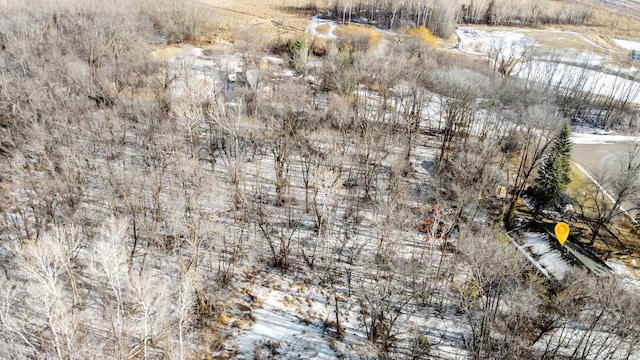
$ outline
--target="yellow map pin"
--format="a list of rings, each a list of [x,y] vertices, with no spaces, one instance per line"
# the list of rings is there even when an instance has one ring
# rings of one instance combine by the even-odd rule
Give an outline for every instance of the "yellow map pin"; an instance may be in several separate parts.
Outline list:
[[[556,237],[562,246],[564,246],[564,244],[570,232],[568,223],[563,222],[559,222],[555,227],[555,233]]]

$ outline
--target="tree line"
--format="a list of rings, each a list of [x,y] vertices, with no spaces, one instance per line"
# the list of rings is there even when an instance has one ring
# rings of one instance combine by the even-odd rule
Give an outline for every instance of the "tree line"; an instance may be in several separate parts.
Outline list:
[[[453,33],[455,24],[484,24],[498,26],[536,26],[544,24],[585,24],[591,19],[591,9],[589,5],[570,1],[557,2],[553,1],[520,1],[516,2],[504,0],[463,0],[453,1],[431,0],[387,1],[372,1],[334,0],[329,7],[332,18],[344,22],[367,23],[383,28],[394,29],[403,26],[416,27],[423,26],[432,31],[435,35],[446,38]],[[322,6],[313,2],[307,8],[316,10]]]

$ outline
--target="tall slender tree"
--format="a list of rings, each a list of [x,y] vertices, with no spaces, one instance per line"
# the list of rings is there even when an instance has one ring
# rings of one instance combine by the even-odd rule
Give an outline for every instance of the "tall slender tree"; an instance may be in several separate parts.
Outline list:
[[[562,193],[566,188],[570,181],[570,161],[571,151],[570,132],[569,125],[565,124],[554,140],[552,148],[542,164],[537,177],[534,189],[535,210],[537,214],[543,209],[552,206],[557,206],[561,204],[561,197]]]

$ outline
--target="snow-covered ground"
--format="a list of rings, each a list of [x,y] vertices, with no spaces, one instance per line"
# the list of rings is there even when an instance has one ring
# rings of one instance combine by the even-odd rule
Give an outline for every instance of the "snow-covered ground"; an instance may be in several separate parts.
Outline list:
[[[178,77],[171,83],[173,97],[178,98],[193,94],[206,94],[210,96],[219,94],[223,91],[232,91],[242,74],[252,87],[258,87],[258,69],[246,69],[240,53],[231,53],[221,50],[212,55],[212,49],[205,49],[188,45],[184,45],[177,49],[172,49],[174,54],[169,59],[170,70]],[[290,77],[295,75],[294,71],[288,68],[281,57],[271,56],[264,56],[263,61],[264,67],[269,69],[273,77]]]
[[[329,20],[325,20],[318,17],[319,16],[314,16],[309,26],[307,27],[306,31],[313,36],[323,38],[333,39],[337,38],[334,32],[337,27],[337,22]],[[328,28],[327,31],[320,31],[319,28],[321,26],[325,26]]]
[[[545,57],[550,57],[573,63],[586,63],[592,65],[601,65],[607,61],[608,57],[602,55],[600,50],[605,50],[578,33],[567,31],[519,29],[513,30],[487,30],[471,27],[459,27],[456,32],[459,39],[457,47],[462,52],[487,58],[494,61],[507,57],[520,57],[526,54],[534,58]],[[571,46],[561,49],[557,49],[546,46],[537,39],[555,36],[561,41],[565,39],[567,43],[582,43],[599,52],[587,51]]]
[[[522,238],[523,244],[522,246],[529,254],[530,261],[533,260],[535,265],[547,276],[551,276],[557,279],[563,279],[567,272],[570,270],[571,266],[562,256],[558,251],[552,248],[547,235],[542,233],[524,232]]]
[[[587,133],[573,132],[571,135],[571,142],[575,144],[608,144],[628,142],[634,142],[640,139],[636,136],[632,136],[613,134],[609,134],[601,132],[599,133]]]
[[[323,331],[323,323],[321,319],[328,317],[329,307],[326,297],[321,297],[316,294],[288,294],[282,291],[261,288],[256,286],[251,288],[255,293],[254,297],[261,298],[261,307],[251,312],[255,321],[254,325],[243,329],[238,337],[232,340],[238,347],[239,352],[249,358],[249,353],[256,357],[258,353],[264,351],[273,355],[277,355],[284,359],[304,358],[309,359],[334,359],[338,356],[329,346],[330,339]]]
[[[231,55],[221,55],[214,58],[207,53],[205,49],[189,46],[182,46],[175,56],[168,60],[171,71],[178,75],[177,80],[171,83],[173,95],[177,98],[193,94],[193,93],[204,94],[218,94],[224,89],[226,84],[230,81],[235,83],[237,74],[241,71],[242,65],[241,57],[239,54]]]
[[[620,47],[627,50],[636,51],[640,51],[640,42],[636,41],[623,40],[619,39],[614,39],[613,41]]]
[[[557,86],[579,89],[584,92],[606,97],[611,97],[620,100],[636,103],[640,103],[640,84],[637,80],[632,80],[628,77],[635,74],[626,74],[622,72],[617,75],[609,74],[605,68],[590,68],[585,66],[593,66],[593,62],[588,62],[586,59],[578,65],[571,65],[563,63],[558,63],[557,60],[536,60],[523,63],[516,67],[514,74],[519,77],[534,80],[537,82]]]
[[[606,275],[612,270],[586,253],[586,250],[570,241],[566,242],[563,247],[553,246],[554,238],[545,233],[537,232],[524,232],[520,233],[512,234],[511,240],[516,247],[525,257],[533,265],[544,275],[548,278],[552,278],[562,280],[571,270],[574,265],[579,265],[587,269],[592,273],[598,276]]]
[[[539,45],[537,41],[521,32],[511,31],[488,31],[476,28],[468,27],[459,27],[456,32],[460,40],[457,48],[461,51],[470,54],[492,58],[497,55],[520,57],[528,50]]]
[[[519,61],[513,72],[515,76],[534,80],[538,82],[555,86],[576,87],[582,91],[602,96],[609,96],[621,100],[640,103],[640,82],[631,79],[636,77],[638,71],[635,67],[625,68],[617,67],[608,63],[613,52],[602,48],[577,33],[562,31],[534,30],[515,30],[511,31],[499,30],[493,31],[470,27],[459,27],[456,32],[459,38],[458,49],[465,53],[480,56],[496,64],[503,60],[518,59]],[[552,36],[556,32],[559,39],[570,36],[572,41],[577,44],[569,45],[565,48],[554,48],[547,46],[535,39],[546,36]],[[622,41],[619,45],[627,48],[640,46],[640,43]],[[584,45],[588,49],[582,49],[578,44]]]
[[[607,264],[629,289],[635,292],[640,291],[640,273],[630,267],[630,266],[619,260],[610,260],[606,262]],[[633,260],[634,264],[637,261]]]

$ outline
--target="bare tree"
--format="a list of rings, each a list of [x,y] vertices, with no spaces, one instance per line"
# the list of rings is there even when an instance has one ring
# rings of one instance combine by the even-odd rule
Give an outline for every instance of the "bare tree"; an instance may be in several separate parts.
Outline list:
[[[300,223],[300,217],[290,217],[284,220],[284,223],[279,226],[275,226],[271,217],[260,208],[257,215],[258,221],[258,225],[269,247],[271,254],[274,266],[284,272],[290,268],[291,264],[292,241],[299,229]]]
[[[275,93],[275,103],[265,103],[258,113],[266,129],[266,145],[273,156],[276,193],[277,197],[276,204],[283,205],[287,202],[286,195],[290,184],[289,173],[291,159],[294,148],[300,138],[300,130],[303,126],[305,104],[307,104],[306,90],[301,85],[290,83],[278,88]]]
[[[497,148],[491,141],[478,141],[470,140],[470,148],[477,150],[473,152],[468,151],[456,154],[445,171],[439,175],[442,177],[441,183],[445,184],[451,191],[450,197],[454,200],[457,208],[457,213],[455,217],[458,223],[473,224],[479,213],[488,208],[496,188],[500,183],[502,176],[501,172],[490,162],[497,156],[496,152]],[[466,236],[466,231],[462,231],[461,237]]]
[[[74,250],[78,245],[72,234],[67,234],[63,231],[59,230],[51,233],[47,233],[38,241],[30,241],[22,245],[18,255],[17,264],[26,281],[26,289],[29,296],[23,307],[31,307],[33,321],[38,325],[30,331],[37,331],[37,327],[42,327],[45,344],[41,344],[41,351],[48,352],[48,347],[53,353],[49,354],[60,359],[77,357],[77,351],[82,350],[80,346],[80,340],[82,336],[80,321],[74,308],[73,294],[70,282],[75,280],[69,277],[74,261]],[[28,338],[37,336],[36,333],[26,334],[22,333],[22,337],[29,344]]]
[[[129,328],[127,311],[128,299],[127,293],[128,285],[128,273],[126,244],[127,230],[126,223],[121,220],[113,219],[104,225],[101,236],[93,243],[92,256],[90,263],[90,270],[96,279],[101,296],[96,298],[101,308],[101,314],[110,328],[110,334],[116,356],[124,360],[129,352],[128,338],[129,334]]]
[[[463,147],[475,122],[477,107],[476,101],[483,91],[480,86],[487,83],[487,79],[480,74],[464,69],[451,69],[451,70],[441,72],[433,82],[437,92],[441,94],[440,99],[440,118],[443,126],[439,129],[443,134],[438,161],[438,168],[442,170],[449,151],[460,141]],[[472,86],[467,86],[471,82]],[[471,81],[468,79],[475,79]]]
[[[137,338],[137,343],[132,350],[135,354],[141,352],[143,359],[149,359],[154,354],[154,344],[158,343],[161,337],[166,335],[162,332],[166,329],[167,313],[169,310],[164,289],[157,283],[159,279],[153,280],[146,276],[141,275],[137,276],[130,276],[131,292],[131,308],[129,311],[132,322],[131,330],[131,335]]]
[[[180,283],[180,287],[176,301],[177,327],[177,354],[176,358],[182,360],[189,357],[193,350],[189,348],[188,337],[189,329],[193,319],[192,308],[195,304],[195,300],[193,296],[194,290],[192,285],[189,273],[183,273]]]
[[[464,339],[467,347],[474,358],[478,359],[493,356],[494,352],[495,338],[498,334],[495,333],[496,323],[501,316],[501,304],[512,289],[512,283],[517,280],[517,271],[523,267],[522,259],[513,248],[506,246],[489,234],[485,234],[473,239],[469,239],[460,244],[461,251],[469,265],[469,274],[456,293],[460,308],[464,315],[471,330],[470,336]]]
[[[404,266],[403,260],[388,255],[387,259],[380,259],[376,261],[376,272],[362,282],[362,287],[358,293],[364,327],[369,341],[379,344],[381,358],[388,358],[394,353],[393,348],[398,340],[398,335],[402,330],[399,325],[402,321],[406,321],[410,316],[405,309],[413,298],[413,294],[404,288],[404,282],[400,275]]]

